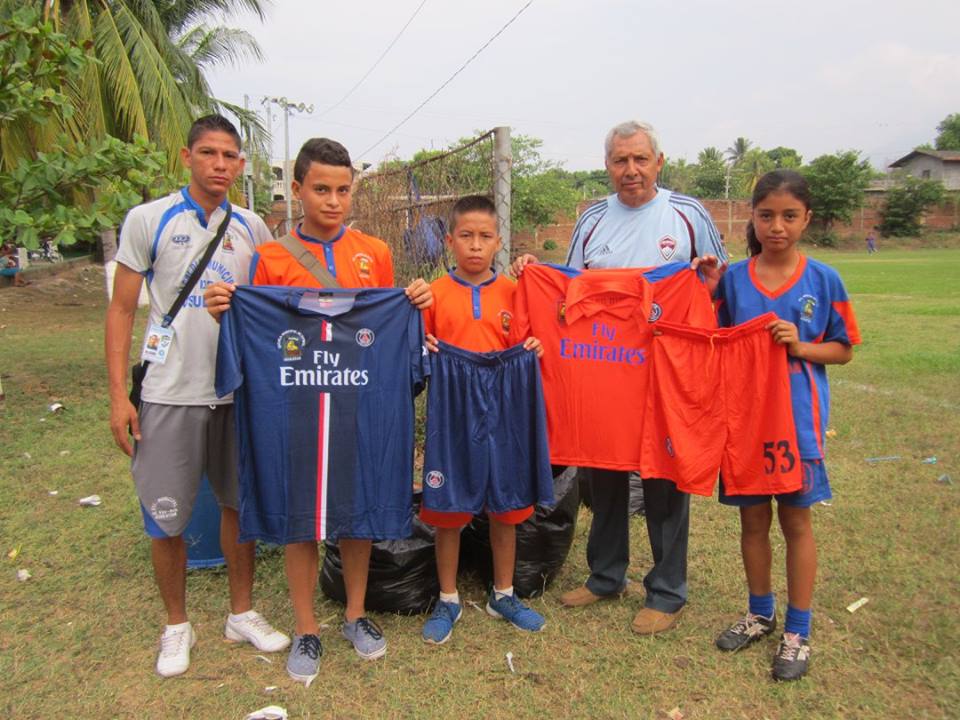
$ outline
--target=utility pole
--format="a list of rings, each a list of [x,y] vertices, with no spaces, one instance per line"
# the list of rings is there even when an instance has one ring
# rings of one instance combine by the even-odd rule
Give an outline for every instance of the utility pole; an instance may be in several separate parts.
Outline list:
[[[292,228],[292,195],[290,171],[289,124],[289,117],[293,112],[312,113],[314,109],[313,104],[295,103],[284,97],[271,97],[266,100],[281,107],[284,113],[284,140],[285,150],[283,172],[285,187],[287,228],[288,233]]]
[[[253,157],[247,157],[248,162],[245,163],[244,174],[244,189],[246,196],[248,209],[254,210],[254,177]],[[251,134],[249,121],[245,121],[243,124],[245,132],[244,145],[248,154],[249,154],[251,146]],[[244,93],[244,110],[249,112],[249,96]]]

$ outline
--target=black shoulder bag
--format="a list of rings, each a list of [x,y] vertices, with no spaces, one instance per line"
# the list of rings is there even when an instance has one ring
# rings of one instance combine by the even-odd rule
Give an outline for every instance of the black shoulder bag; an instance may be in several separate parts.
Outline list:
[[[213,254],[223,238],[232,218],[232,206],[228,204],[225,217],[218,228],[214,237],[208,245],[200,261],[192,272],[169,310],[163,318],[162,326],[167,329],[171,324],[208,265]],[[149,366],[149,361],[141,361],[133,366],[131,371],[132,383],[129,399],[136,409],[140,407],[142,385]]]

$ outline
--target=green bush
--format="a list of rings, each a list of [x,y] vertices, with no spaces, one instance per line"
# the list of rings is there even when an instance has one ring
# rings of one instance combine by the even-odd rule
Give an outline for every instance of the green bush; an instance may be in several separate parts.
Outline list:
[[[543,247],[544,250],[555,250],[558,246],[556,242],[548,239],[544,242]]]
[[[921,228],[920,221],[923,211],[929,207],[943,201],[945,190],[943,184],[939,181],[918,178],[909,175],[899,177],[896,186],[888,191],[881,212],[881,221],[880,230],[886,236],[907,236],[919,234]]]

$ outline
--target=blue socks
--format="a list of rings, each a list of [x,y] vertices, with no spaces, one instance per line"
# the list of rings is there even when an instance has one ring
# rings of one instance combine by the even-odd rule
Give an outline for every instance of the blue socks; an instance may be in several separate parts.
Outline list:
[[[784,625],[784,632],[799,634],[801,637],[808,638],[810,634],[812,621],[812,610],[799,610],[788,603]],[[757,595],[749,594],[748,609],[750,613],[767,618],[772,618],[775,613],[775,597],[773,592],[766,595]]]
[[[784,631],[790,633],[796,633],[804,638],[808,638],[810,634],[812,619],[812,610],[798,610],[788,603],[784,626]]]
[[[772,618],[775,613],[775,594],[772,592],[765,595],[757,595],[749,594],[749,598],[748,609],[750,613],[767,618]]]

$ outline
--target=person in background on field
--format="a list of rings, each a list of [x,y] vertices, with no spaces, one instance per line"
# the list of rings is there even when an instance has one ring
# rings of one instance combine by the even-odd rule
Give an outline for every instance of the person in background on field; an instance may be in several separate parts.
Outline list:
[[[183,538],[203,476],[207,477],[221,507],[220,542],[227,564],[231,608],[223,632],[230,642],[250,642],[261,651],[274,652],[286,648],[290,641],[251,607],[254,572],[254,543],[238,543],[238,477],[232,396],[217,398],[214,388],[218,327],[204,309],[202,287],[215,281],[245,278],[256,247],[272,237],[261,218],[235,205],[226,231],[200,279],[168,329],[162,320],[227,215],[229,189],[244,167],[239,133],[225,117],[210,114],[193,122],[180,158],[190,174],[189,185],[166,197],[132,208],[123,224],[112,299],[107,312],[105,345],[111,408],[110,425],[116,444],[133,459],[131,468],[146,532],[151,538],[151,551],[156,581],[167,617],[155,670],[163,677],[185,673],[196,636],[186,612],[187,551]],[[163,360],[152,361],[143,382],[140,407],[135,407],[128,398],[129,349],[143,278],[147,278],[150,308],[142,358],[154,357],[156,349],[147,347],[150,336],[166,337],[170,347]]]
[[[20,287],[30,284],[20,276],[21,270],[17,248],[13,243],[5,243],[0,251],[0,276],[9,277],[13,278],[13,286]]]
[[[875,232],[873,229],[868,234],[866,238],[866,246],[868,254],[872,254],[877,252]]]
[[[836,270],[800,253],[799,241],[811,218],[811,196],[806,180],[796,171],[778,170],[762,176],[752,195],[752,218],[747,228],[749,259],[733,264],[719,282],[716,295],[721,326],[738,325],[772,310],[780,318],[768,326],[776,342],[785,346],[789,357],[792,403],[804,483],[800,491],[776,496],[778,520],[785,538],[788,599],[783,632],[773,661],[772,674],[776,680],[796,680],[806,674],[810,655],[811,607],[817,563],[811,507],[832,497],[824,461],[825,432],[830,411],[826,364],[847,364],[853,357],[852,346],[860,343],[859,330],[844,286]],[[747,614],[716,638],[717,647],[727,651],[739,650],[773,632],[777,624],[771,580],[772,553],[769,535],[772,518],[772,496],[726,495],[721,476],[719,502],[741,508],[741,547],[749,594]],[[788,450],[774,461],[789,463],[797,461]]]

